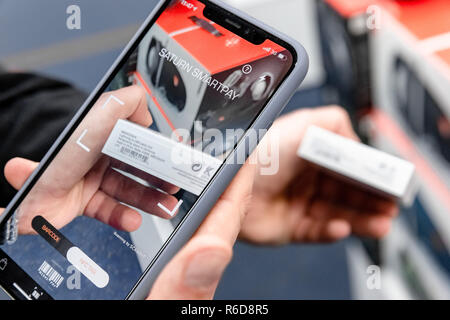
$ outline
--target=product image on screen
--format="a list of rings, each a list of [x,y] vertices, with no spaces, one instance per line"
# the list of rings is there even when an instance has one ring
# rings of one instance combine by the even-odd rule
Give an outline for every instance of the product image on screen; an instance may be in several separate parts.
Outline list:
[[[1,246],[0,256],[25,272],[33,281],[32,287],[17,280],[12,286],[15,294],[21,298],[88,299],[125,299],[140,280],[176,229],[193,207],[232,151],[292,69],[294,62],[293,54],[274,38],[266,35],[262,41],[251,41],[207,17],[203,1],[171,1],[147,28],[110,77],[102,93],[92,104],[56,153],[31,189],[14,211],[18,224],[18,238]]]

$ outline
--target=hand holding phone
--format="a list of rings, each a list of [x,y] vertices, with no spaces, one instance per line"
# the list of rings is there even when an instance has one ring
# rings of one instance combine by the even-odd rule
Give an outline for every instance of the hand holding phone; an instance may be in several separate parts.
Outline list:
[[[256,167],[247,163],[236,176],[231,184],[217,202],[195,234],[162,271],[147,298],[160,300],[165,299],[212,299],[223,271],[231,260],[233,247],[237,238],[247,210],[249,205]],[[6,170],[8,180],[18,190],[38,164],[22,158],[15,158],[8,166]],[[0,208],[0,213],[4,210]]]

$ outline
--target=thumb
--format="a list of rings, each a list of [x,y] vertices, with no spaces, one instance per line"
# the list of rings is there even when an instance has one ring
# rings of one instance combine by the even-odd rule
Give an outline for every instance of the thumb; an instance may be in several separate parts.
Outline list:
[[[12,158],[5,166],[4,173],[7,180],[16,190],[20,189],[31,174],[35,170],[39,163],[22,158]]]
[[[174,257],[159,276],[152,289],[148,299],[157,299],[162,300],[173,299],[177,300],[208,299],[213,299],[216,288],[226,267],[230,262],[232,255],[232,248],[218,237],[202,235],[203,236],[194,237],[185,248]]]
[[[225,192],[221,197],[195,234],[167,265],[159,275],[150,293],[149,299],[178,299],[182,300],[201,299],[212,299],[223,272],[231,260],[232,256],[232,249],[245,215],[247,205],[251,194],[255,167],[247,163],[239,172]]]

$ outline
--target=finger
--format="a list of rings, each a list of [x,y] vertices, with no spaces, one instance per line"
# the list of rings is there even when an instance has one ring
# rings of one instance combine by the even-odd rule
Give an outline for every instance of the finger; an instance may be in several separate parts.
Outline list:
[[[304,120],[310,125],[314,125],[335,133],[354,140],[359,141],[359,137],[358,137],[353,129],[351,121],[348,113],[342,107],[336,106],[321,107],[323,108],[312,109],[309,113],[307,119]]]
[[[233,180],[230,185],[214,206],[213,210],[206,218],[204,222],[197,231],[195,235],[216,235],[228,243],[229,245],[233,246],[240,231],[241,226],[245,218],[248,206],[250,205],[256,166],[246,163]]]
[[[323,170],[319,169],[319,173],[318,175],[316,192],[315,196],[318,198],[322,198],[326,199],[330,202],[337,202],[341,200],[340,198],[342,194],[342,188],[349,190],[342,186],[345,184],[339,181],[335,177],[331,177],[329,173],[323,171]]]
[[[94,218],[119,230],[123,230],[129,232],[136,231],[140,226],[142,222],[142,217],[137,211],[127,206],[120,203],[116,200],[101,191],[97,191],[89,202],[87,206],[84,214],[89,217]]]
[[[254,167],[246,164],[238,174],[226,191],[220,198],[208,216],[193,237],[169,263],[162,272],[155,283],[149,296],[150,299],[209,299],[213,298],[216,288],[224,270],[232,258],[232,247],[240,230],[240,226],[245,215],[246,207],[251,193],[254,171]]]
[[[288,114],[281,117],[274,123],[273,127],[269,130],[268,135],[270,136],[272,131],[276,131],[282,135],[283,141],[281,148],[287,148],[295,153],[307,130],[311,125],[315,125],[324,129],[354,140],[360,140],[353,129],[349,115],[342,107],[336,106],[328,106],[312,109],[302,109]],[[268,138],[264,138],[261,143],[269,140]]]
[[[306,205],[305,214],[299,219],[298,219],[293,229],[291,240],[295,242],[310,242],[314,243],[323,242],[333,242],[345,238],[351,234],[351,226],[349,222],[343,219],[332,217],[328,211],[318,206],[318,200],[314,198]],[[326,209],[330,209],[327,206]]]
[[[225,269],[231,260],[232,254],[232,249],[217,237],[198,236],[194,238],[172,259],[159,276],[152,289],[148,299],[159,300],[187,300],[212,299],[214,295],[216,288]]]
[[[21,188],[31,174],[37,167],[38,163],[26,159],[20,158],[12,158],[5,166],[4,171],[5,177],[10,184],[17,190]]]
[[[351,228],[350,224],[346,221],[342,219],[324,219],[320,220],[309,217],[305,217],[300,220],[298,225],[294,231],[293,235],[293,239],[295,242],[308,243],[323,243],[334,242],[342,239],[348,237],[351,233]]]
[[[392,218],[396,217],[399,213],[399,207],[397,203],[393,200],[385,199],[375,199],[373,203],[373,204],[368,201],[368,207],[381,214]]]
[[[339,220],[346,221],[350,226],[353,233],[360,236],[379,238],[383,237],[389,232],[392,221],[392,217],[376,211],[368,211],[356,210],[350,207],[340,205],[335,203],[331,203],[324,199],[323,200],[317,199],[312,204],[310,210],[312,215],[318,215],[313,211],[321,211],[321,214],[329,217],[321,220]]]
[[[280,170],[277,174],[279,184],[272,184],[272,176],[263,176],[259,177],[264,183],[264,185],[273,185],[274,192],[279,191],[277,187],[287,185],[297,173],[305,171],[305,167],[307,163],[297,156],[297,151],[305,135],[308,128],[312,125],[314,125],[343,136],[355,140],[360,140],[354,131],[349,117],[347,113],[343,108],[334,106],[311,109],[304,109],[293,112],[279,118],[274,124],[267,134],[262,140],[258,148],[262,150],[270,150],[269,145],[273,139],[278,139],[283,142],[279,144],[279,150],[278,154],[279,168],[289,168],[289,170]],[[309,169],[316,169],[311,167]]]
[[[143,126],[149,126],[151,123],[151,116],[148,110],[145,92],[140,88],[136,86],[132,86],[104,94],[95,104],[74,132],[62,149],[55,158],[49,168],[44,174],[43,178],[50,182],[49,185],[55,192],[68,192],[91,169],[101,156],[101,151],[118,119],[127,119]]]
[[[317,195],[319,198],[323,198],[329,201],[361,211],[371,211],[389,216],[394,217],[398,211],[396,203],[392,200],[377,194],[373,191],[361,189],[360,186],[347,182],[332,176],[328,173],[322,171],[319,176],[318,182]]]
[[[167,193],[174,194],[178,192],[180,188],[176,186],[147,173],[137,168],[131,166],[125,163],[118,160],[112,159],[111,162],[111,167],[112,167],[125,172],[133,175],[145,181],[150,184],[154,188],[162,190]]]
[[[111,168],[108,168],[105,174],[100,189],[107,194],[121,202],[155,215],[165,219],[172,219],[177,212],[174,213],[174,215],[170,215],[159,206],[158,203],[169,209],[173,208],[178,204],[178,200],[173,196],[159,191],[150,187],[145,186],[125,176]]]

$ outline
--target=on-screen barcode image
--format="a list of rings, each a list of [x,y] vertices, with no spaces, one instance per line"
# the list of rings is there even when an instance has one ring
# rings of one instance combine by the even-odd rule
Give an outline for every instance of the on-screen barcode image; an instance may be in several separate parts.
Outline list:
[[[60,286],[64,279],[64,277],[56,270],[49,264],[45,261],[44,261],[38,270],[41,276],[49,282],[53,287],[57,288]]]
[[[135,159],[144,163],[148,163],[147,162],[149,158],[148,156],[130,149],[131,148],[129,148],[122,146],[120,150],[120,153],[130,156],[134,159]]]

